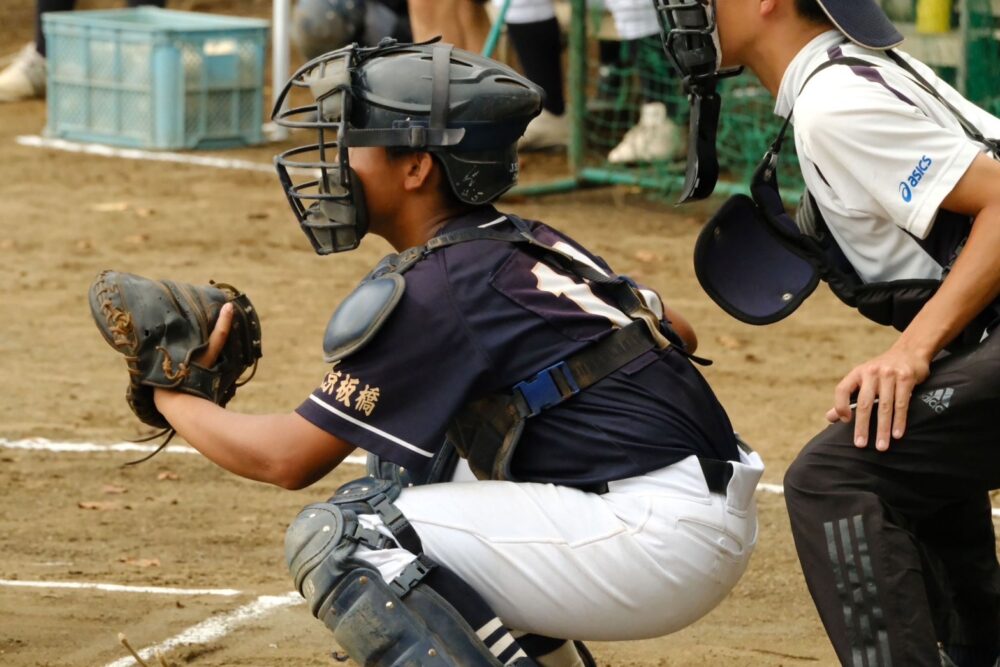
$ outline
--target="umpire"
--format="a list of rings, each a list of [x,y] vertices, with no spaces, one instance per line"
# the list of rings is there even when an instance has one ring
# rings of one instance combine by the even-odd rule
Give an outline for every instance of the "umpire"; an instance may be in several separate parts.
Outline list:
[[[993,665],[997,662],[1000,584],[989,492],[1000,487],[1000,336],[988,336],[996,322],[1000,275],[1000,163],[999,120],[968,101],[920,62],[895,49],[903,38],[874,0],[762,0],[758,2],[658,0],[667,52],[688,76],[689,87],[705,94],[702,106],[712,101],[716,80],[742,66],[750,68],[776,99],[775,114],[795,122],[795,144],[809,197],[799,215],[798,234],[785,230],[786,246],[815,268],[842,299],[883,324],[894,324],[902,333],[889,349],[852,369],[836,387],[828,427],[806,445],[785,476],[785,491],[794,539],[808,587],[841,663],[855,667],[892,666]],[[755,176],[749,219],[792,223],[782,209],[774,175],[780,137]],[[723,208],[711,223],[717,233],[726,229],[725,214],[744,209],[738,202]],[[691,136],[711,136],[710,126]],[[699,278],[712,274],[703,263]]]

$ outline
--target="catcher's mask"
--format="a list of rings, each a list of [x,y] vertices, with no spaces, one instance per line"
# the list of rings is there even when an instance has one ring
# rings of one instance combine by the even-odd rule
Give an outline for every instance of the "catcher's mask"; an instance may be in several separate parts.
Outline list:
[[[743,68],[723,68],[716,13],[716,0],[654,0],[659,20],[661,37],[665,53],[681,74],[691,105],[688,160],[685,183],[679,203],[705,198],[712,193],[718,178],[718,164],[716,152],[716,140],[721,104],[721,99],[716,91],[719,79],[739,74]]]
[[[484,57],[435,42],[408,44],[385,39],[376,47],[366,48],[353,44],[305,63],[291,78],[276,101],[273,119],[281,126],[315,130],[316,142],[284,151],[275,158],[278,175],[296,217],[317,253],[322,255],[355,249],[368,229],[367,207],[361,181],[349,164],[348,147],[379,147],[428,152],[440,163],[456,200],[469,205],[485,204],[500,196],[516,182],[518,170],[516,144],[530,120],[541,111],[542,89],[504,65]],[[315,103],[281,111],[284,101],[294,88],[308,89]]]

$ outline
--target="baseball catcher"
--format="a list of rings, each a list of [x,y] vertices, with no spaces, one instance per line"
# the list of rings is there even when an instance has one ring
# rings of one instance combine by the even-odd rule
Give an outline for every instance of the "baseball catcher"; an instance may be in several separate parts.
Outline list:
[[[125,356],[129,377],[125,401],[143,423],[162,430],[146,439],[165,438],[156,451],[135,463],[146,460],[166,446],[175,432],[168,420],[158,411],[153,399],[154,387],[176,390],[225,406],[235,394],[237,388],[251,379],[261,354],[261,336],[259,319],[247,296],[230,285],[220,283],[198,286],[166,280],[152,280],[137,275],[107,270],[100,274],[89,289],[89,303],[92,315],[102,335],[109,345]],[[228,335],[210,340],[210,334],[224,309]]]
[[[579,640],[624,640],[660,636],[683,628],[716,607],[740,578],[756,543],[754,491],[763,469],[759,456],[737,440],[728,416],[696,367],[694,331],[651,290],[640,286],[549,225],[495,209],[491,204],[515,183],[518,171],[517,141],[543,104],[539,87],[495,61],[439,43],[403,44],[388,40],[373,48],[350,46],[309,62],[290,79],[276,108],[295,89],[313,103],[276,114],[276,122],[302,130],[310,142],[276,157],[280,181],[299,225],[318,255],[354,250],[369,232],[384,237],[397,251],[380,261],[333,313],[321,342],[326,369],[313,392],[291,413],[240,415],[212,399],[164,387],[153,389],[155,407],[203,455],[236,474],[288,488],[302,488],[325,476],[359,446],[371,454],[373,475],[347,484],[328,500],[307,506],[290,524],[285,543],[289,571],[312,612],[358,664],[377,667],[594,665]],[[213,338],[235,317],[235,310],[221,313]]]

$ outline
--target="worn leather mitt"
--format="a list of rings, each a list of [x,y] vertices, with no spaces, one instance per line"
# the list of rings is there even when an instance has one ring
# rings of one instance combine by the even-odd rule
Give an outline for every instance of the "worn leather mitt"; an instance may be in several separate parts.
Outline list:
[[[224,407],[239,387],[251,379],[261,354],[261,330],[258,316],[247,296],[232,286],[220,283],[198,286],[166,280],[152,280],[137,275],[106,270],[99,275],[89,290],[89,302],[93,318],[106,341],[126,358],[129,376],[126,398],[128,405],[142,422],[164,430],[147,439],[167,435],[162,448],[175,431],[156,407],[153,398],[153,388],[166,388],[205,398]],[[213,367],[207,369],[194,360],[207,347],[210,335],[223,305],[228,302],[234,305],[232,327],[222,351]],[[240,379],[249,369],[253,369],[245,379]]]

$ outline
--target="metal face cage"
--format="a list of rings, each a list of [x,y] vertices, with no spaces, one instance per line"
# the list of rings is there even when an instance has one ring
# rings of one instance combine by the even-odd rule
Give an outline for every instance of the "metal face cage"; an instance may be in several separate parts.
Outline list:
[[[297,220],[316,252],[321,255],[350,250],[356,248],[367,229],[367,220],[359,216],[359,199],[363,210],[363,193],[354,188],[346,143],[344,139],[352,102],[351,82],[359,50],[353,45],[319,57],[303,65],[290,79],[276,101],[273,120],[280,125],[291,128],[316,130],[316,142],[286,150],[275,157],[275,165],[282,187]],[[309,88],[315,102],[308,105],[281,110],[285,100],[294,88]]]
[[[303,65],[291,78],[277,98],[272,116],[275,122],[284,127],[315,130],[316,142],[283,151],[274,159],[278,175],[293,212],[317,253],[322,255],[355,249],[369,228],[362,182],[350,166],[348,147],[404,147],[417,150],[428,150],[458,145],[465,135],[465,128],[447,128],[449,73],[452,45],[430,43],[418,44],[399,43],[387,37],[376,47],[360,47],[356,44],[325,54]],[[390,127],[353,127],[351,123],[353,106],[370,104],[361,88],[361,71],[369,60],[407,51],[429,52],[433,61],[432,97],[429,118],[408,118],[391,121]],[[314,100],[312,104],[280,110],[290,94],[295,88],[307,89]]]
[[[688,88],[692,89],[712,83],[718,79],[736,75],[742,72],[742,67],[721,69],[721,48],[719,43],[716,16],[716,0],[655,0],[664,52],[682,74]]]

